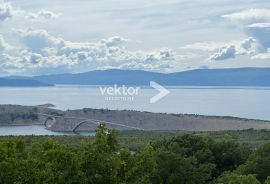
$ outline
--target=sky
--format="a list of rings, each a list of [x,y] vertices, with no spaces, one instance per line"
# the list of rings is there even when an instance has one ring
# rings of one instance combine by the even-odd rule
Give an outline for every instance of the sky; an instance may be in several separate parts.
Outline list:
[[[17,75],[27,75],[25,76],[64,73],[77,73],[95,70],[117,69],[140,70],[163,72],[175,72],[195,69],[216,68],[261,67],[270,67],[270,0],[135,0],[37,0],[33,1],[25,0],[0,0],[0,76]]]

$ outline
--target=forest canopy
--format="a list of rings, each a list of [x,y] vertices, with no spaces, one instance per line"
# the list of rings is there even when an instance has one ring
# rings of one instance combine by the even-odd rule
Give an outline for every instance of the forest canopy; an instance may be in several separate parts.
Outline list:
[[[250,149],[247,145],[228,140],[218,141],[210,137],[205,137],[188,134],[165,138],[154,141],[135,151],[131,150],[127,147],[120,146],[117,137],[119,132],[107,128],[103,123],[96,130],[95,137],[85,145],[74,147],[67,144],[57,144],[54,140],[49,138],[39,142],[31,142],[29,147],[25,140],[19,138],[15,138],[0,139],[0,183],[5,184],[18,183],[22,184],[65,183],[75,184],[80,183],[112,184],[175,184],[270,184],[270,143],[266,143],[256,150]]]

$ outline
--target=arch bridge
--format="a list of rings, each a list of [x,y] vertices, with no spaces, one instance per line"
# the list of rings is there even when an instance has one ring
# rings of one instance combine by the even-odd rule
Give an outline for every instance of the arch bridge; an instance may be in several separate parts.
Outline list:
[[[78,129],[81,125],[89,123],[92,124],[99,125],[100,123],[104,123],[110,125],[118,126],[127,128],[131,129],[140,130],[144,130],[142,129],[137,127],[125,125],[123,124],[110,122],[108,121],[93,119],[84,118],[74,117],[62,116],[47,114],[43,114],[39,113],[37,114],[46,118],[43,124],[44,124],[44,126],[48,129],[53,126],[53,124],[57,122],[57,118],[73,119],[77,121],[79,121],[74,123],[75,125],[70,129],[75,133],[76,133]]]

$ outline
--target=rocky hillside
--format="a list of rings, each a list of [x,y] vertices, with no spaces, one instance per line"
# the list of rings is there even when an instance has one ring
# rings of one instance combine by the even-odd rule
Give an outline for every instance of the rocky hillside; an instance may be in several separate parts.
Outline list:
[[[244,119],[231,117],[202,116],[194,115],[183,115],[165,114],[144,112],[132,111],[103,110],[97,109],[85,109],[81,110],[76,110],[66,111],[64,117],[78,117],[88,119],[96,119],[102,121],[121,124],[129,126],[135,127],[146,130],[165,130],[163,131],[170,130],[195,131],[208,131],[231,130],[238,130],[254,128],[255,129],[270,129],[270,122],[266,121]],[[68,119],[62,118],[58,118],[58,120],[51,128],[52,130],[57,131],[71,131],[74,126],[81,120]],[[96,125],[89,123],[84,123],[77,129],[81,131],[88,130],[94,130]],[[110,126],[122,130],[130,128],[114,125]],[[72,124],[73,126],[68,126]]]
[[[81,122],[83,122],[88,119],[94,119],[103,122],[109,122],[109,127],[121,130],[133,129],[131,127],[137,128],[145,130],[166,131],[178,130],[181,131],[210,131],[229,130],[258,129],[270,129],[270,122],[266,121],[246,119],[230,117],[206,116],[179,114],[181,115],[155,113],[121,110],[123,111],[99,109],[86,109],[62,111],[48,108],[43,106],[28,107],[26,106],[0,105],[0,125],[43,124],[46,117],[39,114],[49,114],[57,116],[49,129],[53,131],[73,131],[76,126]],[[96,127],[95,121],[88,121],[77,127],[76,131],[94,131]]]
[[[0,105],[0,126],[15,125],[28,125],[43,124],[44,121],[43,118],[38,115],[38,113],[46,113],[51,114],[59,112],[58,110],[54,110],[47,108],[43,108],[43,106],[29,106],[11,105]]]

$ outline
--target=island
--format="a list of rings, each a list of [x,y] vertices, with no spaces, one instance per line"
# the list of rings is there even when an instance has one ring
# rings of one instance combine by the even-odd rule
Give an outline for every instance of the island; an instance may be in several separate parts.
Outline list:
[[[209,116],[186,114],[174,114],[158,113],[123,110],[95,109],[87,108],[75,110],[67,110],[65,111],[49,108],[45,106],[31,106],[9,105],[0,105],[0,126],[27,125],[44,125],[49,130],[57,132],[77,132],[82,131],[94,132],[99,123],[106,123],[109,128],[121,130],[130,130],[159,131],[186,131],[191,132],[233,130],[262,129],[270,129],[270,121],[249,119],[233,117],[215,116]]]

